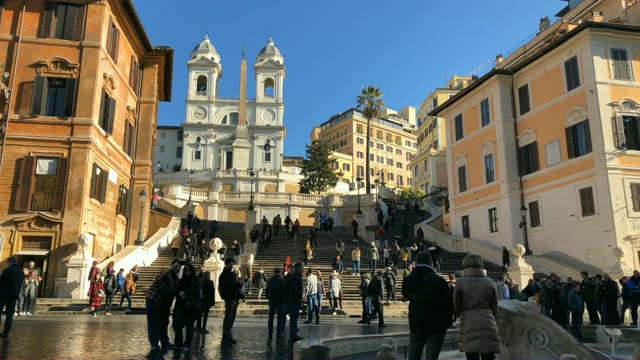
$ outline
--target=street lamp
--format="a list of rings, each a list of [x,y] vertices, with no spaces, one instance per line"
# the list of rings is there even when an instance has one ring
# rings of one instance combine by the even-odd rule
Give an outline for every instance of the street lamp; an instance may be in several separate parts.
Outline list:
[[[192,197],[192,183],[195,172],[192,168],[189,172],[190,173],[189,190],[189,196],[188,200],[187,205],[191,205]]]
[[[519,223],[519,227],[524,230],[523,231],[523,236],[525,251],[525,255],[532,255],[532,252],[529,247],[526,216],[528,210],[524,204],[522,206],[520,209],[521,215],[521,222]]]
[[[139,195],[141,207],[140,219],[138,237],[135,243],[135,245],[143,245],[142,232],[143,221],[144,213],[144,209],[146,202],[147,193],[143,188],[139,194]]]
[[[380,205],[378,201],[379,193],[379,179],[377,179],[373,182],[375,183],[376,191],[376,202],[375,211],[378,212],[381,210]]]
[[[356,177],[357,195],[357,210],[356,214],[358,215],[362,215],[363,214],[361,209],[360,202],[360,194],[359,190],[360,188],[360,183],[362,180],[362,178],[358,177]]]
[[[159,160],[158,159],[156,166],[157,164],[157,168],[156,181],[156,188],[159,188],[159,173],[163,171],[162,162]]]
[[[248,211],[254,211],[253,198],[253,178],[255,175],[252,170],[249,174],[250,178],[250,185],[251,183],[250,192],[250,202],[248,207]]]

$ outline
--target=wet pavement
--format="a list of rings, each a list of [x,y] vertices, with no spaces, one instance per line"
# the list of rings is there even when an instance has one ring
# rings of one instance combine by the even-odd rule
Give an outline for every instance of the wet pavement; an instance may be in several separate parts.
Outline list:
[[[150,353],[146,327],[146,317],[141,315],[100,316],[93,318],[88,315],[37,315],[33,316],[15,318],[11,332],[8,339],[0,339],[0,359],[15,359],[19,360],[36,359],[218,359],[289,359],[293,350],[293,345],[287,338],[267,341],[267,321],[263,318],[237,318],[234,328],[234,336],[239,342],[234,345],[221,344],[222,318],[210,318],[208,326],[209,334],[195,334],[191,350],[187,352],[170,350],[164,354]],[[390,319],[386,328],[379,328],[375,325],[367,326],[357,324],[358,318],[353,319],[321,319],[321,325],[299,323],[299,335],[308,338],[320,338],[404,332],[408,327],[405,319]],[[173,342],[173,329],[169,326],[170,341]]]

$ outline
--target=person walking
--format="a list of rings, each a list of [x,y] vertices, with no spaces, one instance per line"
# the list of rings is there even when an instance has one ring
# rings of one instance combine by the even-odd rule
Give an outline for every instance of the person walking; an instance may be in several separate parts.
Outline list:
[[[384,286],[382,278],[382,272],[378,270],[378,273],[372,277],[368,287],[368,295],[371,300],[372,310],[372,316],[377,317],[378,319],[378,327],[387,327],[384,323],[384,313],[383,304],[384,290]],[[370,324],[370,321],[367,323]]]
[[[316,324],[319,324],[319,304],[317,303],[318,297],[317,299],[318,287],[317,289],[318,280],[317,276],[310,267],[307,271],[306,285],[304,292],[307,304],[308,310],[308,319],[305,323],[309,324],[313,323],[314,315]]]
[[[233,344],[238,342],[232,337],[232,328],[235,321],[237,309],[240,300],[244,300],[244,295],[242,292],[243,284],[242,280],[239,280],[237,274],[233,272],[233,267],[235,263],[234,258],[226,258],[224,264],[224,268],[219,277],[218,286],[218,290],[221,297],[225,302],[225,310],[223,324],[223,331],[222,342]]]
[[[203,273],[202,286],[202,310],[199,318],[196,325],[196,330],[204,334],[208,334],[209,332],[206,328],[208,320],[210,309],[213,306],[215,306],[215,285],[211,277],[211,273],[207,271]]]
[[[572,283],[572,288],[569,292],[567,302],[568,308],[571,313],[571,319],[574,332],[578,341],[584,341],[584,338],[581,332],[581,327],[583,322],[584,304],[580,290],[581,288],[579,282]]]
[[[363,272],[361,275],[361,281],[358,287],[360,294],[362,305],[362,313],[361,320],[357,322],[360,324],[370,324],[371,306],[371,299],[368,294],[368,289],[371,279],[369,274]]]
[[[117,290],[117,280],[115,274],[116,274],[115,269],[111,269],[111,273],[108,273],[104,281],[105,301],[105,315],[109,316],[113,314],[111,314],[111,309],[113,301],[113,297],[114,297]]]
[[[5,318],[4,329],[0,336],[2,338],[7,338],[12,326],[14,311],[19,294],[22,290],[22,286],[25,276],[23,271],[18,264],[17,257],[11,256],[6,259],[8,267],[4,269],[0,275],[0,318],[4,308],[5,312]]]
[[[304,266],[306,267],[311,259],[313,259],[313,249],[312,251],[310,240],[308,240],[305,242],[304,251]]]
[[[122,308],[122,303],[124,298],[126,298],[128,303],[128,308],[124,312],[131,312],[131,296],[135,295],[136,289],[136,284],[135,279],[136,269],[132,268],[125,278],[124,292],[121,298],[120,308]]]
[[[301,263],[296,263],[294,266],[294,270],[291,275],[287,288],[288,308],[290,319],[290,339],[293,343],[303,339],[303,337],[299,336],[297,332],[298,321],[303,293],[302,274],[303,268]]]
[[[272,222],[273,226],[273,235],[276,236],[280,234],[280,230],[282,222],[282,220],[279,213],[273,218]]]
[[[409,352],[409,359],[421,360],[423,351],[426,353],[426,359],[438,359],[447,329],[451,326],[453,309],[451,293],[447,282],[434,271],[432,257],[427,253],[423,252],[416,256],[416,266],[403,281],[402,292],[403,297],[410,301],[409,308],[409,325],[410,329]]]
[[[334,270],[331,277],[329,281],[329,285],[330,293],[329,297],[333,315],[337,315],[338,303],[340,297],[340,293],[342,288],[341,280],[338,278],[339,274],[338,272]]]
[[[384,283],[386,291],[386,302],[388,305],[390,300],[396,303],[395,295],[396,281],[396,275],[391,271],[391,267],[387,267],[385,272],[383,276]]]
[[[286,295],[285,282],[282,276],[280,267],[276,267],[274,270],[274,275],[268,280],[266,290],[266,295],[269,304],[268,323],[268,336],[270,340],[273,336],[273,323],[274,317],[277,313],[276,333],[278,338],[283,337],[285,329],[285,305]]]
[[[371,274],[375,274],[376,265],[379,258],[379,254],[378,249],[376,246],[375,242],[372,241],[370,245],[369,254],[369,271]]]
[[[322,277],[322,275],[321,271],[317,271],[316,275],[318,279],[317,287],[318,289],[317,295],[318,311],[318,317],[320,317],[320,315],[322,308],[322,300],[325,295],[326,295],[326,291]]]
[[[170,310],[179,280],[178,275],[181,269],[181,266],[177,259],[174,259],[169,267],[162,270],[157,276],[149,288],[146,295],[146,310],[148,338],[152,351],[163,350],[167,350],[170,345],[168,335],[168,330]]]
[[[359,240],[358,229],[359,225],[354,216],[354,217],[350,225],[352,227],[353,241],[354,242],[360,241]]]
[[[502,248],[502,256],[503,272],[507,270],[510,265],[510,254],[508,249],[504,246]]]
[[[241,244],[236,240],[234,240],[232,244],[233,256],[234,263],[238,263],[238,259],[241,254],[243,253],[243,249]]]
[[[266,287],[267,281],[266,275],[264,274],[264,270],[261,268],[259,271],[254,274],[253,282],[254,286],[258,289],[258,300],[260,300],[264,289]]]
[[[38,290],[39,282],[36,276],[35,271],[29,271],[27,275],[24,280],[23,293],[23,310],[26,310],[26,315],[34,315],[36,310],[36,299]]]
[[[90,313],[95,318],[99,309],[101,305],[101,300],[104,295],[104,290],[102,278],[100,273],[96,273],[90,284],[90,287],[88,293],[90,308]]]
[[[176,299],[173,312],[173,318],[172,327],[174,331],[174,345],[179,350],[186,351],[190,350],[194,332],[194,324],[201,314],[202,308],[201,291],[202,287],[200,279],[195,275],[195,269],[192,264],[188,264],[183,267],[182,277],[178,283],[176,290]]]
[[[342,259],[340,255],[336,255],[336,259],[333,261],[332,265],[332,269],[340,275],[342,275],[341,274],[343,270],[343,263]]]
[[[345,250],[345,243],[341,240],[343,239],[339,238],[338,241],[335,246],[337,255],[341,256],[340,257],[340,259],[343,259],[343,257]]]
[[[586,271],[582,271],[580,274],[582,278],[581,287],[581,292],[583,296],[590,321],[590,325],[595,325],[600,324],[600,319],[598,313],[598,300],[596,292],[596,282],[594,278],[590,277]],[[637,323],[637,307],[640,302],[640,273],[634,270],[634,275],[630,281],[637,276],[635,283],[635,285],[629,288],[629,283],[627,283],[627,288],[632,290],[631,292],[635,291],[635,295],[637,299],[635,309],[631,311],[633,316],[635,312],[635,318],[634,316],[632,326]],[[633,302],[632,304],[632,309],[633,309]]]
[[[171,245],[174,259],[175,258],[179,255],[178,254],[180,247],[180,239],[181,239],[180,235],[175,235],[172,240]]]
[[[355,247],[353,251],[352,249],[351,255],[352,261],[352,276],[359,276],[361,271],[360,266],[361,252],[359,247]]]
[[[497,292],[492,280],[486,276],[486,272],[483,268],[483,258],[477,255],[469,254],[463,260],[464,273],[462,277],[458,279],[454,292],[454,304],[460,320],[458,324],[458,346],[460,351],[465,352],[468,360],[492,360],[500,350],[499,334],[495,318],[498,303]]]

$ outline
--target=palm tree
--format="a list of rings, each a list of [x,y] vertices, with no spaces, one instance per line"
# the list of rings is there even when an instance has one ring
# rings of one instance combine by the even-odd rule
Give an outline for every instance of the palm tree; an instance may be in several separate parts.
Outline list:
[[[382,109],[385,105],[384,101],[380,98],[384,95],[379,89],[370,85],[366,88],[362,87],[361,92],[356,101],[358,110],[360,108],[367,122],[366,139],[366,161],[365,165],[366,193],[370,194],[370,128],[372,119],[380,117]]]

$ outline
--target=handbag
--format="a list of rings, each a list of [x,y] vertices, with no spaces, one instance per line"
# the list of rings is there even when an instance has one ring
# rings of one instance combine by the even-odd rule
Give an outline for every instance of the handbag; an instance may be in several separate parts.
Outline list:
[[[192,297],[187,297],[185,301],[185,307],[187,311],[190,311],[194,313],[200,314],[202,310],[202,304],[201,299]]]
[[[105,293],[104,290],[99,290],[98,292],[98,296],[101,298],[105,297]]]

